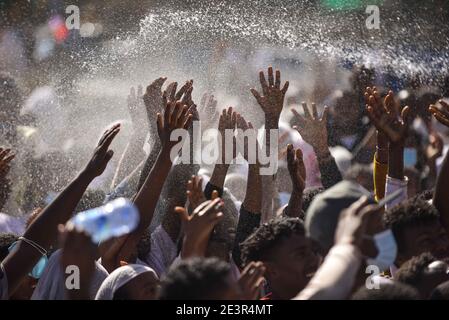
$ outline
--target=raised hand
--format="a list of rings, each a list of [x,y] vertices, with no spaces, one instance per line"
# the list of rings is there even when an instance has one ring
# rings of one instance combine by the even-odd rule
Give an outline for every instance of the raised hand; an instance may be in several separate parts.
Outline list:
[[[109,129],[105,131],[98,144],[91,159],[87,165],[83,172],[87,174],[91,177],[96,177],[102,174],[113,155],[113,151],[108,149],[113,140],[120,130],[120,124],[115,124]]]
[[[251,122],[245,120],[245,118],[238,113],[236,121],[237,125],[237,129],[243,130],[242,132],[238,132],[236,138],[238,142],[237,145],[239,148],[238,152],[242,154],[245,160],[250,164],[256,164],[258,161],[258,155],[260,150],[257,138],[257,134]],[[254,145],[256,148],[256,152],[253,156],[254,160],[250,155],[250,150]],[[239,149],[243,147],[243,151]],[[244,132],[246,134],[240,134]],[[244,138],[247,137],[247,139]]]
[[[264,280],[263,275],[266,269],[262,262],[255,262],[253,261],[247,265],[242,272],[238,281],[242,293],[241,300],[257,300],[261,292],[261,287]]]
[[[283,108],[284,101],[285,95],[288,89],[289,83],[287,80],[281,90],[281,74],[279,70],[276,70],[274,77],[273,72],[273,68],[269,66],[268,71],[268,84],[263,71],[259,71],[260,82],[262,89],[262,94],[253,88],[251,90],[252,93],[265,114],[266,118],[271,121],[278,121]]]
[[[187,196],[190,204],[189,208],[193,210],[194,209],[198,207],[199,205],[207,200],[204,194],[202,189],[202,185],[203,179],[200,177],[196,176],[192,176],[191,180],[188,181],[187,186]]]
[[[297,121],[298,125],[293,127],[295,129],[299,132],[302,138],[314,148],[315,152],[320,153],[328,153],[328,136],[327,127],[328,107],[326,106],[321,117],[318,116],[317,108],[315,104],[316,103],[312,103],[312,115],[310,112],[306,103],[302,101],[302,107],[304,111],[304,116],[301,116],[294,108],[292,111]]]
[[[305,188],[306,175],[306,171],[303,159],[303,154],[300,148],[294,150],[293,146],[290,143],[287,147],[287,159],[288,169],[292,182],[293,188],[301,192],[303,192]]]
[[[184,236],[183,246],[181,254],[182,258],[184,259],[195,256],[204,256],[206,251],[209,239],[214,228],[223,217],[223,202],[219,197],[214,200],[209,200],[201,204],[196,208],[191,216],[189,216],[186,210],[182,207],[176,207],[175,212],[180,215],[183,226]]]
[[[395,144],[403,145],[408,134],[409,122],[409,107],[405,106],[400,113],[400,106],[395,103],[394,97],[394,93],[390,90],[384,100],[383,104],[379,102],[380,98],[374,94],[369,96],[367,106],[368,115],[377,130],[383,132],[388,138],[390,143]]]
[[[442,108],[439,108],[433,104],[429,106],[429,110],[432,115],[442,124],[448,127],[449,127],[449,106],[445,101],[441,100],[438,101]]]
[[[217,101],[214,97],[214,95],[209,95],[208,93],[204,93],[202,97],[199,108],[201,119],[204,119],[205,124],[206,122],[206,127],[208,127],[212,124],[216,122],[216,121],[219,117],[219,113],[217,110]]]
[[[352,244],[360,248],[362,244],[365,233],[368,223],[373,215],[380,214],[381,210],[378,205],[369,205],[367,197],[363,195],[359,200],[355,202],[347,209],[343,210],[340,216],[335,235],[335,244]]]
[[[142,90],[142,86],[138,85],[137,94],[136,91],[134,87],[131,87],[130,92],[127,98],[127,107],[133,124],[134,130],[140,132],[138,131],[146,132],[143,130],[139,130],[140,128],[139,127],[142,123],[142,116],[143,106],[141,97],[143,96]]]
[[[150,124],[154,123],[155,117],[156,114],[164,109],[162,87],[167,78],[165,77],[160,77],[152,82],[146,89],[146,91],[143,96],[143,100],[146,108],[148,119],[150,122]],[[137,96],[141,97],[140,95]]]
[[[165,105],[164,116],[160,113],[157,114],[157,128],[159,137],[163,148],[165,147],[170,148],[179,141],[170,141],[170,136],[173,131],[177,129],[188,129],[192,120],[193,115],[188,113],[189,109],[187,105],[182,105],[180,101],[167,102],[165,93],[163,98]]]
[[[237,118],[237,114],[231,106],[227,109],[223,109],[222,113],[219,118],[218,129],[219,133],[221,136],[220,149],[219,147],[220,153],[220,158],[221,164],[225,164],[229,165],[231,160],[234,159],[235,153],[235,138],[233,137],[231,142],[233,146],[232,150],[233,154],[228,160],[226,157],[226,145],[230,143],[230,141],[226,141],[226,130],[235,130],[236,126]]]

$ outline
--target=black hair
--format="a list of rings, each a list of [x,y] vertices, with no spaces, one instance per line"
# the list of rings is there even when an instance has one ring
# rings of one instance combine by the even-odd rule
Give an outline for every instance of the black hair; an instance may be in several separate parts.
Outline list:
[[[305,231],[304,224],[302,220],[298,218],[287,218],[284,217],[280,218],[276,218],[268,222],[263,224],[241,244],[241,250],[242,260],[244,265],[252,261],[267,261],[274,248],[280,245],[281,242],[295,234],[305,235]]]
[[[302,209],[304,213],[306,213],[310,205],[314,199],[316,195],[317,195],[321,193],[325,190],[323,187],[311,187],[313,188],[308,188],[304,191],[302,199]]]
[[[449,281],[447,281],[437,286],[432,292],[429,299],[432,300],[449,300]]]
[[[418,287],[422,279],[423,274],[428,265],[433,262],[437,260],[431,253],[426,252],[412,258],[404,263],[400,268],[395,276],[395,279],[400,282],[410,285],[414,287]]]
[[[408,285],[402,283],[396,282],[392,282],[388,284],[384,283],[379,285],[381,286],[378,288],[369,289],[363,286],[352,295],[351,300],[419,300],[420,298],[418,291],[414,288]]]
[[[18,240],[18,236],[14,234],[10,233],[1,233],[0,236],[0,261],[2,261],[6,258],[9,253],[9,248],[12,244],[13,243]]]
[[[185,260],[178,265],[171,268],[162,280],[160,298],[162,300],[191,300],[214,299],[215,294],[224,290],[228,285],[228,281],[231,270],[229,264],[216,258],[194,258]]]
[[[404,241],[404,231],[408,228],[439,221],[439,213],[435,207],[419,195],[402,202],[384,213],[384,222],[386,227],[391,228],[397,242],[399,252],[406,245]]]

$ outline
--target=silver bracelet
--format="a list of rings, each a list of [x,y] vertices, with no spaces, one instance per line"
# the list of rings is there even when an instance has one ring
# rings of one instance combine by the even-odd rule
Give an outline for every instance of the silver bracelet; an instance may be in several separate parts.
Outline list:
[[[33,247],[34,248],[42,255],[47,255],[47,250],[46,250],[41,246],[35,242],[22,236],[18,238],[18,240],[22,240]]]

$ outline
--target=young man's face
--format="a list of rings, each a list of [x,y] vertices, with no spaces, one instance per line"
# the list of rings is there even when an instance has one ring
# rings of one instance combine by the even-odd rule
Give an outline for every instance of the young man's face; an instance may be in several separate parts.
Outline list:
[[[311,240],[300,234],[295,234],[290,237],[282,241],[273,250],[272,257],[269,262],[264,262],[267,269],[265,275],[273,290],[273,294],[279,298],[284,299],[290,299],[297,295],[307,284],[313,275],[319,267],[320,259],[313,249]]]
[[[417,226],[409,227],[403,232],[403,239],[404,247],[398,254],[399,262],[402,263],[411,258],[427,251],[432,253],[437,259],[445,259],[449,258],[449,237],[438,220]]]

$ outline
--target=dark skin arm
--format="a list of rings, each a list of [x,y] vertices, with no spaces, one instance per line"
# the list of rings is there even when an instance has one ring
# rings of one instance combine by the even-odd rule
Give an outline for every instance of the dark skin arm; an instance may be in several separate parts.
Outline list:
[[[160,138],[162,147],[158,155],[155,163],[152,169],[141,188],[136,195],[133,200],[140,213],[140,219],[138,227],[130,235],[127,239],[120,253],[122,260],[129,261],[130,257],[135,251],[137,245],[143,234],[150,224],[165,181],[168,175],[172,165],[172,161],[170,157],[171,148],[179,141],[170,141],[170,136],[172,131],[179,128],[183,128],[187,130],[191,123],[192,115],[188,113],[188,107],[180,102],[175,101],[166,103],[166,107],[163,118],[159,112],[157,120],[158,128],[158,134]]]
[[[107,165],[113,154],[112,150],[107,150],[112,141],[120,129],[120,125],[115,125],[104,133],[90,161],[85,168],[58,196],[54,201],[45,208],[29,227],[25,232],[24,237],[35,242],[46,249],[55,243],[58,235],[58,225],[66,223],[71,217],[78,203],[86,189],[92,180],[103,173]],[[3,262],[8,279],[9,295],[11,296],[20,284],[24,276],[30,271],[40,258],[41,254],[33,247],[21,240],[18,245],[18,249],[7,256]]]
[[[441,222],[447,233],[449,234],[449,167],[449,153],[447,153],[444,160],[440,173],[437,179],[433,201],[433,205],[437,208],[440,213]],[[441,100],[439,102],[441,106],[441,109],[434,105],[429,106],[429,110],[436,119],[442,124],[449,127],[449,105]]]
[[[370,103],[367,107],[368,114],[371,120],[378,130],[382,132],[389,139],[388,158],[388,176],[395,179],[404,180],[404,167],[403,160],[404,144],[407,137],[409,124],[408,113],[409,115],[409,107],[404,107],[399,115],[400,106],[397,105],[394,100],[394,94],[390,90],[384,101],[384,107],[381,106],[372,102],[374,97],[370,95]]]
[[[294,150],[292,145],[290,143],[287,148],[287,156],[288,168],[289,172],[292,182],[293,189],[289,201],[287,208],[285,210],[285,214],[290,217],[300,217],[302,210],[302,202],[303,192],[305,188],[306,171],[303,159],[303,155],[301,149]]]

